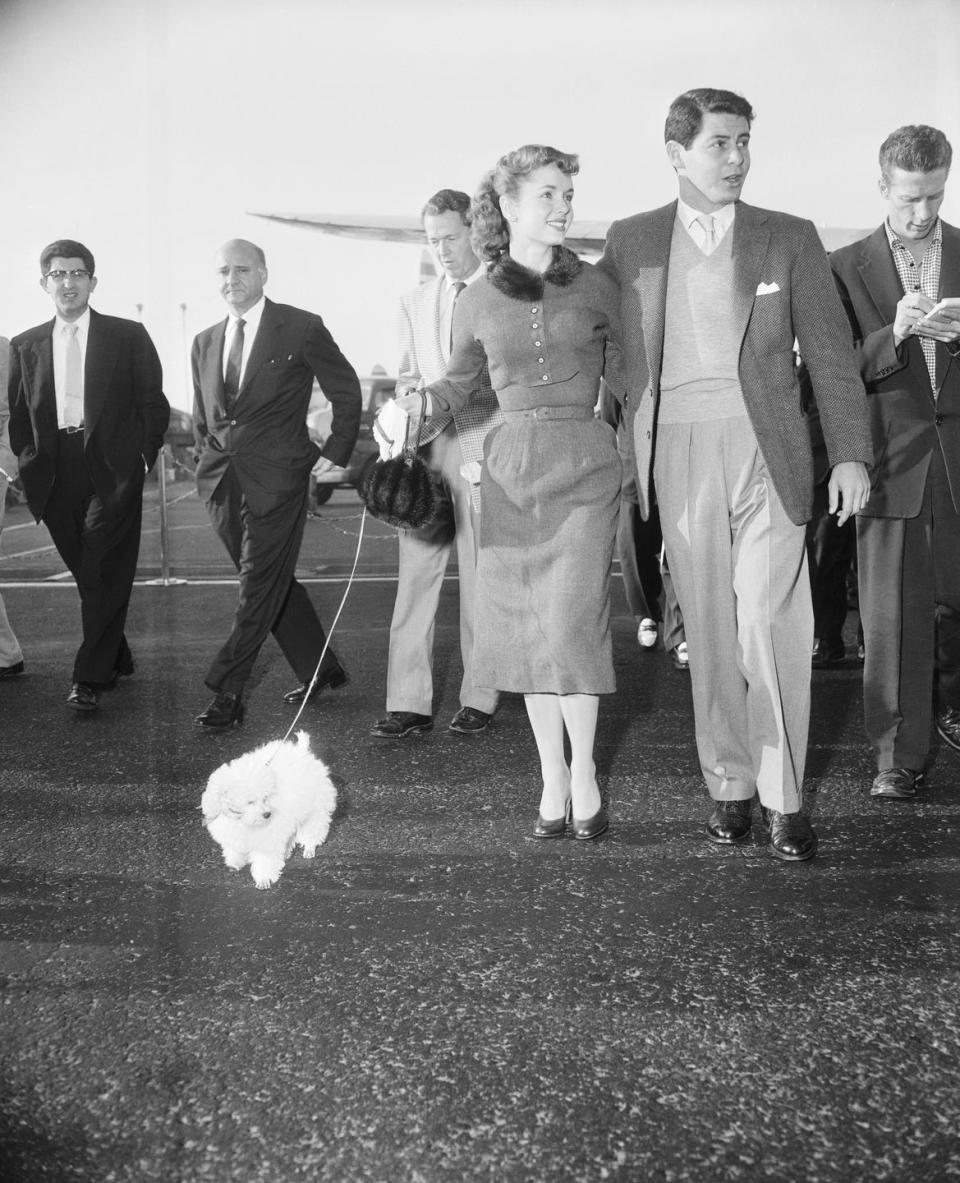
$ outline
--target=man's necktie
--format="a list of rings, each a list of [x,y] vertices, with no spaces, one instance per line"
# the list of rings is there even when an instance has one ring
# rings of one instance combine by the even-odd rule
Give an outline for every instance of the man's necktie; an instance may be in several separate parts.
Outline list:
[[[64,427],[80,427],[83,422],[83,380],[81,351],[78,336],[78,325],[69,323],[65,327],[67,335],[65,374]]]
[[[704,231],[704,240],[702,248],[704,255],[711,255],[716,248],[718,243],[715,226],[715,220],[712,214],[701,214],[696,219]]]
[[[246,322],[242,319],[238,319],[236,324],[227,359],[224,376],[224,385],[225,403],[228,410],[236,398],[239,390],[244,340],[244,327]]]
[[[455,305],[460,294],[467,285],[462,281],[455,281],[452,285],[452,294],[450,306],[450,321],[449,350],[452,354],[453,344],[453,318],[455,309]]]

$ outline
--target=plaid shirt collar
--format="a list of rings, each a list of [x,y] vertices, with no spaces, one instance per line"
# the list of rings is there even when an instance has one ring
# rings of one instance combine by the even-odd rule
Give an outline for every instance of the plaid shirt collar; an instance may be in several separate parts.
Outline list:
[[[904,292],[918,291],[936,303],[940,296],[940,280],[942,256],[942,223],[938,216],[932,235],[928,239],[922,260],[917,264],[905,242],[891,228],[887,220],[884,224],[894,264]],[[935,399],[937,395],[936,368],[936,343],[932,338],[920,337],[920,342]]]
[[[891,227],[888,219],[884,221],[884,226],[891,249],[896,248],[903,250],[909,249],[900,237]],[[938,216],[932,236],[927,241],[927,251],[931,246],[938,247],[942,246],[942,223],[940,217]]]

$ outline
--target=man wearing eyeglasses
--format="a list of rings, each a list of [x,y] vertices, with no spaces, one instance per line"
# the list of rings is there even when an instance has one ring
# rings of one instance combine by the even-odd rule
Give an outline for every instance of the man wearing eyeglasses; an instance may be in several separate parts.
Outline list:
[[[81,242],[59,239],[45,248],[40,256],[41,285],[56,306],[54,319],[21,334],[12,340],[9,387],[11,447],[18,458],[21,479],[31,513],[45,524],[61,557],[76,580],[81,602],[82,642],[75,658],[68,707],[87,712],[97,709],[100,691],[133,672],[133,661],[124,630],[139,549],[144,477],[156,460],[169,419],[169,405],[163,393],[161,364],[149,335],[140,323],[100,314],[89,307],[89,299],[97,284],[94,256]]]

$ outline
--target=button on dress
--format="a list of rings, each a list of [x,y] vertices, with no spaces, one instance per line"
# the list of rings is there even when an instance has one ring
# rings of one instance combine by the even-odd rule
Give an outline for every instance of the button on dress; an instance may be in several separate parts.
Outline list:
[[[563,248],[544,277],[504,256],[459,298],[454,323],[454,347],[445,380],[428,387],[436,411],[459,408],[468,400],[486,363],[505,421],[487,434],[482,479],[474,674],[477,684],[520,693],[609,693],[615,689],[611,647],[609,582],[619,507],[622,469],[614,429],[594,416],[602,375],[622,400],[617,290],[608,277]]]

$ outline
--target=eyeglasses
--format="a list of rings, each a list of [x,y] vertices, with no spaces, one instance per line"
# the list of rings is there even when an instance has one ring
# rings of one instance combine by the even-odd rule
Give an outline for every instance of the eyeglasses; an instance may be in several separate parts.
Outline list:
[[[66,270],[58,269],[47,272],[43,278],[50,279],[59,282],[68,277],[75,280],[89,279],[91,273],[85,269],[78,269]]]

